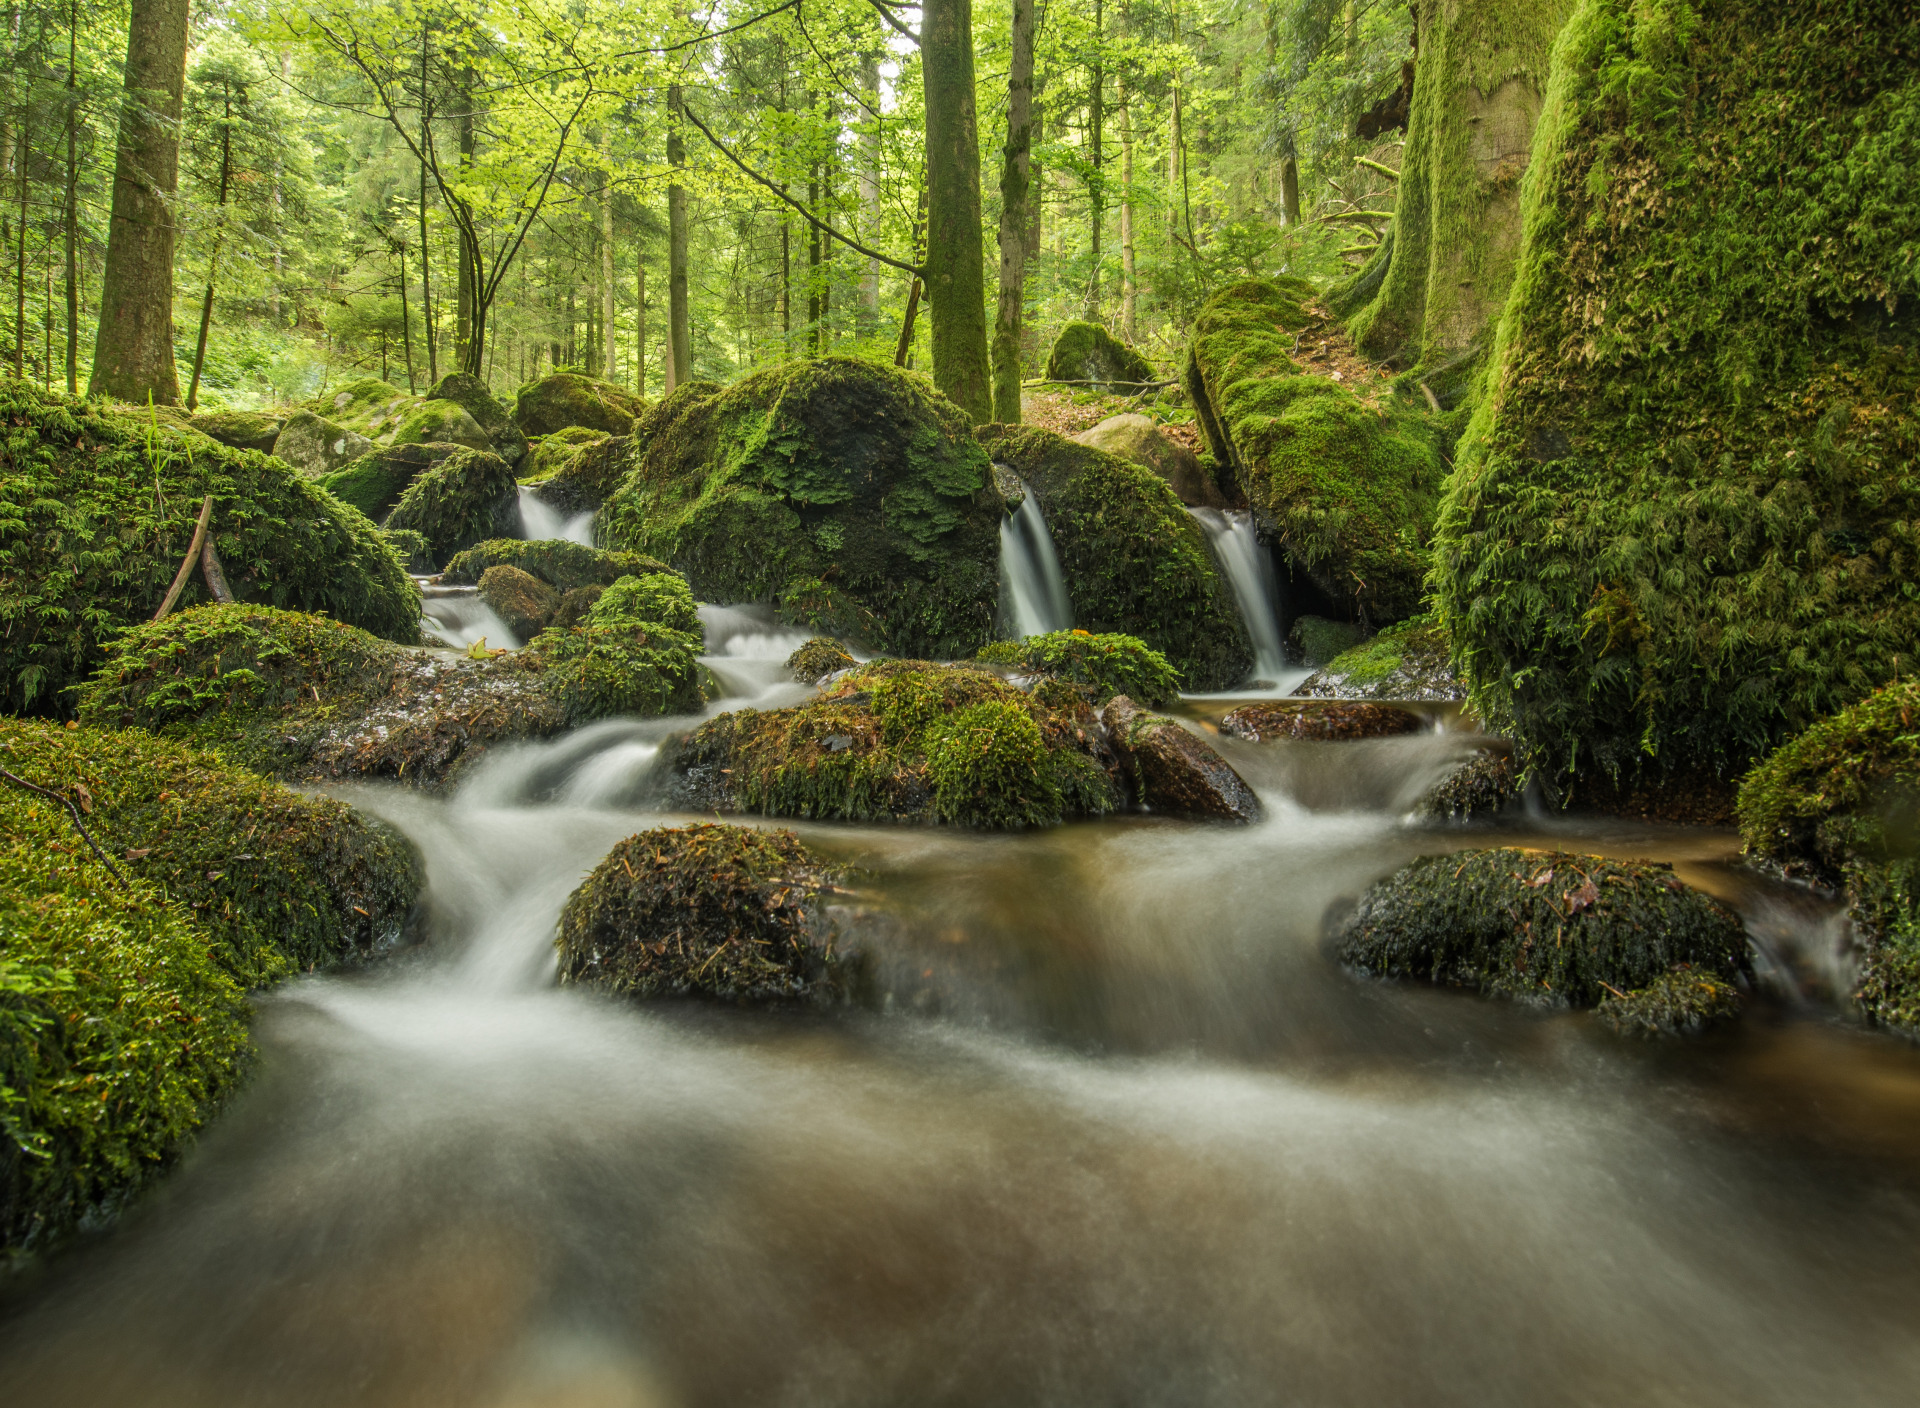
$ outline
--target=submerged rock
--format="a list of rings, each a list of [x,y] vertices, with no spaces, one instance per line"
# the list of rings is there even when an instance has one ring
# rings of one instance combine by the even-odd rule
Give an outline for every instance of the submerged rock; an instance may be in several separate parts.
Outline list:
[[[1119,756],[1137,806],[1160,815],[1247,823],[1257,820],[1263,815],[1259,800],[1236,771],[1208,744],[1167,717],[1149,713],[1123,695],[1110,700],[1100,715],[1111,745]]]
[[[1122,634],[1093,634],[1080,629],[991,643],[974,657],[980,662],[1011,667],[1027,675],[1062,682],[1081,689],[1090,703],[1098,704],[1124,693],[1149,705],[1165,706],[1177,698],[1181,676],[1162,655],[1135,637]]]
[[[354,431],[309,412],[297,412],[286,421],[273,443],[273,455],[309,478],[318,478],[334,471],[372,450],[372,441]]]
[[[270,453],[284,424],[284,418],[259,413],[238,411],[215,411],[196,414],[189,420],[192,428],[225,445],[235,448]]]
[[[402,444],[376,449],[321,477],[320,486],[377,522],[383,520],[422,471],[458,453],[464,446],[451,443]]]
[[[1134,412],[1115,415],[1071,437],[1074,442],[1117,456],[1149,470],[1167,482],[1182,503],[1191,507],[1228,508],[1228,500],[1194,453],[1165,434],[1148,415]]]
[[[588,585],[607,586],[622,577],[672,572],[665,564],[640,554],[602,550],[566,540],[526,540],[513,537],[483,540],[455,556],[441,573],[441,582],[452,585],[477,584],[488,567],[504,564],[522,569],[563,593]]]
[[[617,435],[631,434],[635,419],[647,409],[644,400],[620,387],[574,373],[559,372],[519,388],[514,415],[521,431],[528,437],[547,435],[573,427],[602,431]]]
[[[1596,1017],[1620,1034],[1647,1037],[1667,1037],[1697,1034],[1709,1027],[1738,1017],[1742,1004],[1739,990],[1723,979],[1681,963],[1654,978],[1646,986],[1623,993],[1609,992],[1596,1007]]]
[[[1389,701],[1448,702],[1464,700],[1465,690],[1452,665],[1447,637],[1431,617],[1420,617],[1388,627],[1370,639],[1339,653],[1294,690],[1295,696]]]
[[[838,877],[790,832],[709,823],[646,831],[619,842],[569,899],[559,920],[560,983],[590,985],[633,998],[698,997],[740,1003],[843,1001],[849,993],[849,965],[836,947],[825,905]]]
[[[428,392],[429,401],[447,402],[460,406],[487,438],[487,446],[511,465],[519,466],[528,449],[527,440],[509,411],[492,395],[483,382],[468,373],[453,373],[441,378]],[[396,431],[395,440],[407,438],[401,431]]]
[[[442,565],[479,541],[507,536],[519,528],[517,485],[510,467],[496,454],[466,448],[421,472],[410,484],[386,520],[387,528],[417,531],[428,540],[433,561]]]
[[[822,636],[807,641],[790,655],[786,663],[789,670],[797,681],[808,684],[817,684],[827,676],[855,665],[855,658],[838,642]]]
[[[1046,374],[1052,380],[1082,384],[1086,389],[1112,392],[1133,391],[1157,381],[1153,369],[1145,357],[1097,323],[1078,321],[1065,324],[1049,353]]]
[[[1731,985],[1750,975],[1746,934],[1738,918],[1718,901],[1685,886],[1667,865],[1620,862],[1594,856],[1503,848],[1468,854],[1424,857],[1372,887],[1336,939],[1340,960],[1365,974],[1471,987],[1484,992],[1551,1004],[1592,1007],[1610,994],[1622,997],[1657,983],[1680,964],[1699,977]]]
[[[551,621],[560,603],[561,594],[538,578],[514,566],[496,565],[482,573],[478,587],[479,595],[518,639],[529,640]]]
[[[1238,707],[1224,716],[1221,723],[1221,732],[1257,743],[1279,739],[1306,740],[1351,740],[1419,733],[1425,726],[1422,719],[1409,711],[1382,705],[1353,703],[1318,706],[1288,703],[1261,703]]]

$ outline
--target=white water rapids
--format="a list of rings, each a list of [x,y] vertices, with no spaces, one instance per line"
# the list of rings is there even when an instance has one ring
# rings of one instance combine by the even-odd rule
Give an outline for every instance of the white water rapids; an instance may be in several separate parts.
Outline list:
[[[590,509],[566,519],[538,498],[529,487],[523,486],[518,491],[518,506],[523,539],[532,540],[563,540],[593,547],[593,531],[596,511]]]
[[[1036,495],[1023,484],[1024,494],[1018,509],[1002,518],[1000,529],[1000,555],[999,564],[1002,610],[1018,639],[1072,628],[1073,622],[1072,606],[1044,514]]]
[[[1289,689],[1309,672],[1288,665],[1282,635],[1278,583],[1268,551],[1260,542],[1249,512],[1190,507],[1189,513],[1200,523],[1230,583],[1255,654],[1255,679],[1272,691],[1284,683]]]

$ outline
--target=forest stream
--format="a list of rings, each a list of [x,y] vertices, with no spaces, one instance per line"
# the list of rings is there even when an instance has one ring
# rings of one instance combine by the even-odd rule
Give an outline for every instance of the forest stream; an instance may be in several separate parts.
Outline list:
[[[17,1289],[0,1337],[10,1402],[46,1408],[136,1402],[151,1405],[1182,1404],[1907,1405],[1920,1374],[1912,1307],[1920,1301],[1920,1051],[1858,1030],[1833,1005],[1848,930],[1834,907],[1735,870],[1732,833],[1532,817],[1503,827],[1503,842],[1672,861],[1685,880],[1733,903],[1755,937],[1764,989],[1747,1021],[1690,1043],[1623,1040],[1582,1015],[1353,978],[1329,955],[1325,917],[1415,855],[1486,843],[1487,832],[1410,825],[1411,801],[1480,740],[1442,710],[1428,732],[1354,743],[1216,743],[1260,795],[1266,820],[1240,829],[1129,816],[1021,835],[799,824],[796,831],[854,874],[839,919],[872,958],[873,1002],[821,1015],[629,1003],[554,985],[554,924],[567,895],[616,840],[666,820],[645,801],[650,759],[675,720],[599,722],[548,742],[499,750],[449,798],[362,787],[347,795],[406,831],[427,857],[431,938],[381,966],[294,981],[256,998],[261,1073],[168,1181],[114,1229]],[[799,638],[709,620],[710,666],[734,695],[709,711],[801,699],[780,666]],[[1202,730],[1232,701],[1185,703]]]

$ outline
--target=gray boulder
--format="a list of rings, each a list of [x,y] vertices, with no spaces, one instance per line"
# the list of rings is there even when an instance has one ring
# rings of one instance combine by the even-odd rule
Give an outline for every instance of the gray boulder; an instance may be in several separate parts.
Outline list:
[[[492,450],[511,465],[518,465],[527,452],[528,442],[512,415],[477,377],[464,373],[452,373],[442,378],[428,392],[429,400],[446,401],[459,405],[488,438]]]
[[[321,477],[374,450],[373,441],[311,412],[301,411],[290,417],[273,442],[272,454],[311,479]]]
[[[1115,455],[1148,469],[1168,482],[1183,504],[1193,507],[1228,508],[1228,502],[1211,476],[1207,474],[1194,453],[1165,434],[1148,415],[1123,412],[1069,438],[1076,442]]]

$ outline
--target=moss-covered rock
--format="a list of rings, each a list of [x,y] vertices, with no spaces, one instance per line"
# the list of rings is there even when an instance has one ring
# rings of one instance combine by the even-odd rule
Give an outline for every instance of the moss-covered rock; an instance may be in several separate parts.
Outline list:
[[[982,429],[980,439],[996,462],[1009,465],[1041,503],[1078,624],[1089,632],[1133,635],[1166,657],[1193,689],[1227,689],[1247,676],[1254,657],[1229,582],[1209,547],[1205,531],[1161,478],[1138,465],[1041,429],[993,425]]]
[[[1133,391],[1156,380],[1151,364],[1140,353],[1097,323],[1077,321],[1066,324],[1057,337],[1049,354],[1046,375],[1051,380],[1076,383],[1108,392]]]
[[[516,395],[515,420],[527,437],[548,435],[573,426],[620,435],[631,434],[635,421],[646,409],[645,401],[620,387],[574,373],[557,372],[522,387]]]
[[[1680,963],[1643,986],[1624,993],[1609,992],[1596,1007],[1597,1018],[1621,1034],[1652,1038],[1691,1035],[1738,1017],[1742,1004],[1739,990],[1721,978]]]
[[[388,529],[384,527],[378,530],[381,538],[390,545],[410,574],[432,574],[436,564],[432,561],[431,545],[423,534],[411,529]]]
[[[683,570],[701,599],[720,602],[772,601],[789,621],[899,655],[967,657],[991,636],[997,590],[999,504],[989,485],[988,462],[965,415],[916,374],[846,356],[783,363],[709,395],[696,386],[682,387],[634,430],[631,471],[600,514],[600,531],[613,545],[652,554]]]
[[[590,985],[635,998],[699,997],[738,1003],[842,1001],[848,994],[848,965],[834,947],[834,929],[825,911],[837,877],[791,833],[709,823],[646,831],[619,842],[569,899],[559,922],[560,982]]]
[[[1869,1020],[1920,1036],[1920,684],[1892,684],[1793,738],[1748,774],[1739,790],[1737,808],[1742,835],[1750,854],[1785,866],[1791,872],[1846,891],[1864,962],[1857,999]]]
[[[443,564],[477,542],[507,536],[519,527],[517,483],[506,461],[488,451],[465,449],[420,472],[406,489],[386,521],[387,528],[417,531],[427,538],[434,562]]]
[[[1169,705],[1179,694],[1180,676],[1163,655],[1135,637],[1122,634],[1093,634],[1081,629],[990,643],[974,657],[984,663],[1007,666],[1027,674],[1067,682],[1084,690],[1089,701],[1097,704],[1123,693],[1151,707]]]
[[[1368,639],[1368,632],[1356,623],[1348,621],[1338,621],[1314,615],[1302,615],[1295,620],[1289,634],[1291,643],[1305,663],[1312,666],[1324,666],[1343,654],[1358,647]]]
[[[606,587],[596,584],[591,584],[570,589],[562,594],[549,626],[555,629],[565,629],[581,623],[605,591]]]
[[[1133,799],[1138,808],[1166,816],[1245,823],[1258,820],[1263,812],[1257,797],[1233,768],[1210,745],[1169,718],[1143,710],[1123,694],[1110,700],[1100,714],[1101,722],[1119,759]]]
[[[1846,0],[1811,11],[1748,0],[1583,0],[1561,33],[1523,197],[1526,233],[1480,406],[1465,437],[1436,532],[1436,596],[1478,713],[1555,774],[1737,772],[1775,743],[1913,668],[1920,623],[1913,525],[1920,516],[1920,294],[1913,251],[1920,240],[1920,204],[1912,199],[1914,133],[1920,120],[1920,10],[1877,0]]]
[[[1185,381],[1212,451],[1298,570],[1372,628],[1419,612],[1429,538],[1445,468],[1435,431],[1422,412],[1393,400],[1370,405],[1351,386],[1303,371],[1291,356],[1297,335],[1315,319],[1305,306],[1313,291],[1303,279],[1238,282],[1212,297],[1196,319]]]
[[[411,410],[424,399],[377,378],[368,377],[354,380],[307,403],[306,410],[380,443],[389,443],[395,430]]]
[[[211,411],[193,415],[190,422],[192,428],[229,447],[270,453],[284,424],[284,417],[242,411]]]
[[[1390,626],[1365,641],[1338,652],[1293,692],[1305,697],[1442,702],[1464,699],[1465,687],[1454,672],[1447,635],[1433,617],[1419,617]]]
[[[392,431],[391,442],[396,445],[442,442],[485,451],[493,450],[491,438],[458,402],[444,400],[425,400],[414,406]]]
[[[672,571],[662,562],[640,554],[597,549],[566,540],[527,540],[514,538],[485,540],[453,557],[441,574],[442,582],[453,585],[477,584],[486,570],[494,565],[511,565],[529,573],[563,593],[587,585],[607,586],[622,577]]]
[[[400,444],[374,450],[319,478],[320,487],[379,523],[392,510],[414,479],[424,470],[454,455],[464,447],[454,443]]]
[[[1170,437],[1149,416],[1139,413],[1122,413],[1108,418],[1071,438],[1077,443],[1112,454],[1149,470],[1167,482],[1184,505],[1224,509],[1230,506],[1213,478],[1202,466],[1196,454]]]
[[[372,450],[373,444],[369,439],[345,427],[309,412],[294,413],[285,423],[273,442],[274,456],[309,478],[319,478],[335,471]]]
[[[743,710],[713,718],[682,743],[671,767],[669,787],[673,803],[688,810],[749,812],[800,818],[942,822],[989,829],[1022,829],[1115,811],[1124,800],[1098,753],[1091,713],[1075,695],[1054,702],[1015,689],[984,669],[887,660],[863,666],[838,677],[822,697],[797,707],[774,711]]]
[[[1265,702],[1238,707],[1222,717],[1221,732],[1250,741],[1297,740],[1345,741],[1410,734],[1422,731],[1422,719],[1409,711],[1385,705],[1361,703],[1314,705],[1286,702]]]
[[[1477,988],[1481,992],[1548,1004],[1592,1007],[1605,996],[1649,988],[1680,964],[1699,977],[1734,984],[1751,973],[1746,934],[1738,918],[1721,903],[1682,884],[1667,865],[1618,862],[1595,856],[1502,848],[1473,854],[1423,857],[1370,889],[1337,939],[1340,959],[1362,973]]]
[[[530,442],[525,458],[518,463],[517,470],[521,483],[530,485],[544,481],[556,473],[584,448],[612,438],[608,432],[582,427],[567,427]]]
[[[511,465],[519,466],[528,449],[527,441],[511,413],[492,394],[480,379],[463,372],[455,372],[441,378],[428,392],[429,401],[444,401],[459,405],[487,437],[488,446]],[[403,438],[400,431],[395,431],[396,440]]]
[[[808,684],[817,684],[829,675],[854,666],[857,661],[838,641],[823,637],[816,637],[807,641],[790,655],[786,663],[789,670],[797,681]]]
[[[1522,795],[1517,768],[1510,751],[1483,749],[1425,792],[1413,809],[1421,816],[1442,821],[1464,821],[1490,818]]]
[[[557,513],[569,517],[600,508],[619,487],[631,468],[632,441],[628,436],[597,436],[579,445],[547,476],[527,486],[530,494]],[[548,437],[549,444],[558,437]]]
[[[548,625],[558,608],[561,594],[535,576],[516,567],[498,564],[482,573],[478,587],[479,596],[500,618],[517,639],[530,640]]]
[[[232,591],[243,601],[325,612],[397,641],[418,641],[419,596],[391,548],[364,516],[338,502],[275,460],[94,405],[7,382],[0,385],[0,691],[0,707],[11,712],[59,713],[72,707],[62,692],[101,663],[106,641],[157,610],[191,542],[203,495],[215,499],[210,530]],[[184,607],[209,599],[202,578],[195,572],[179,600]]]

